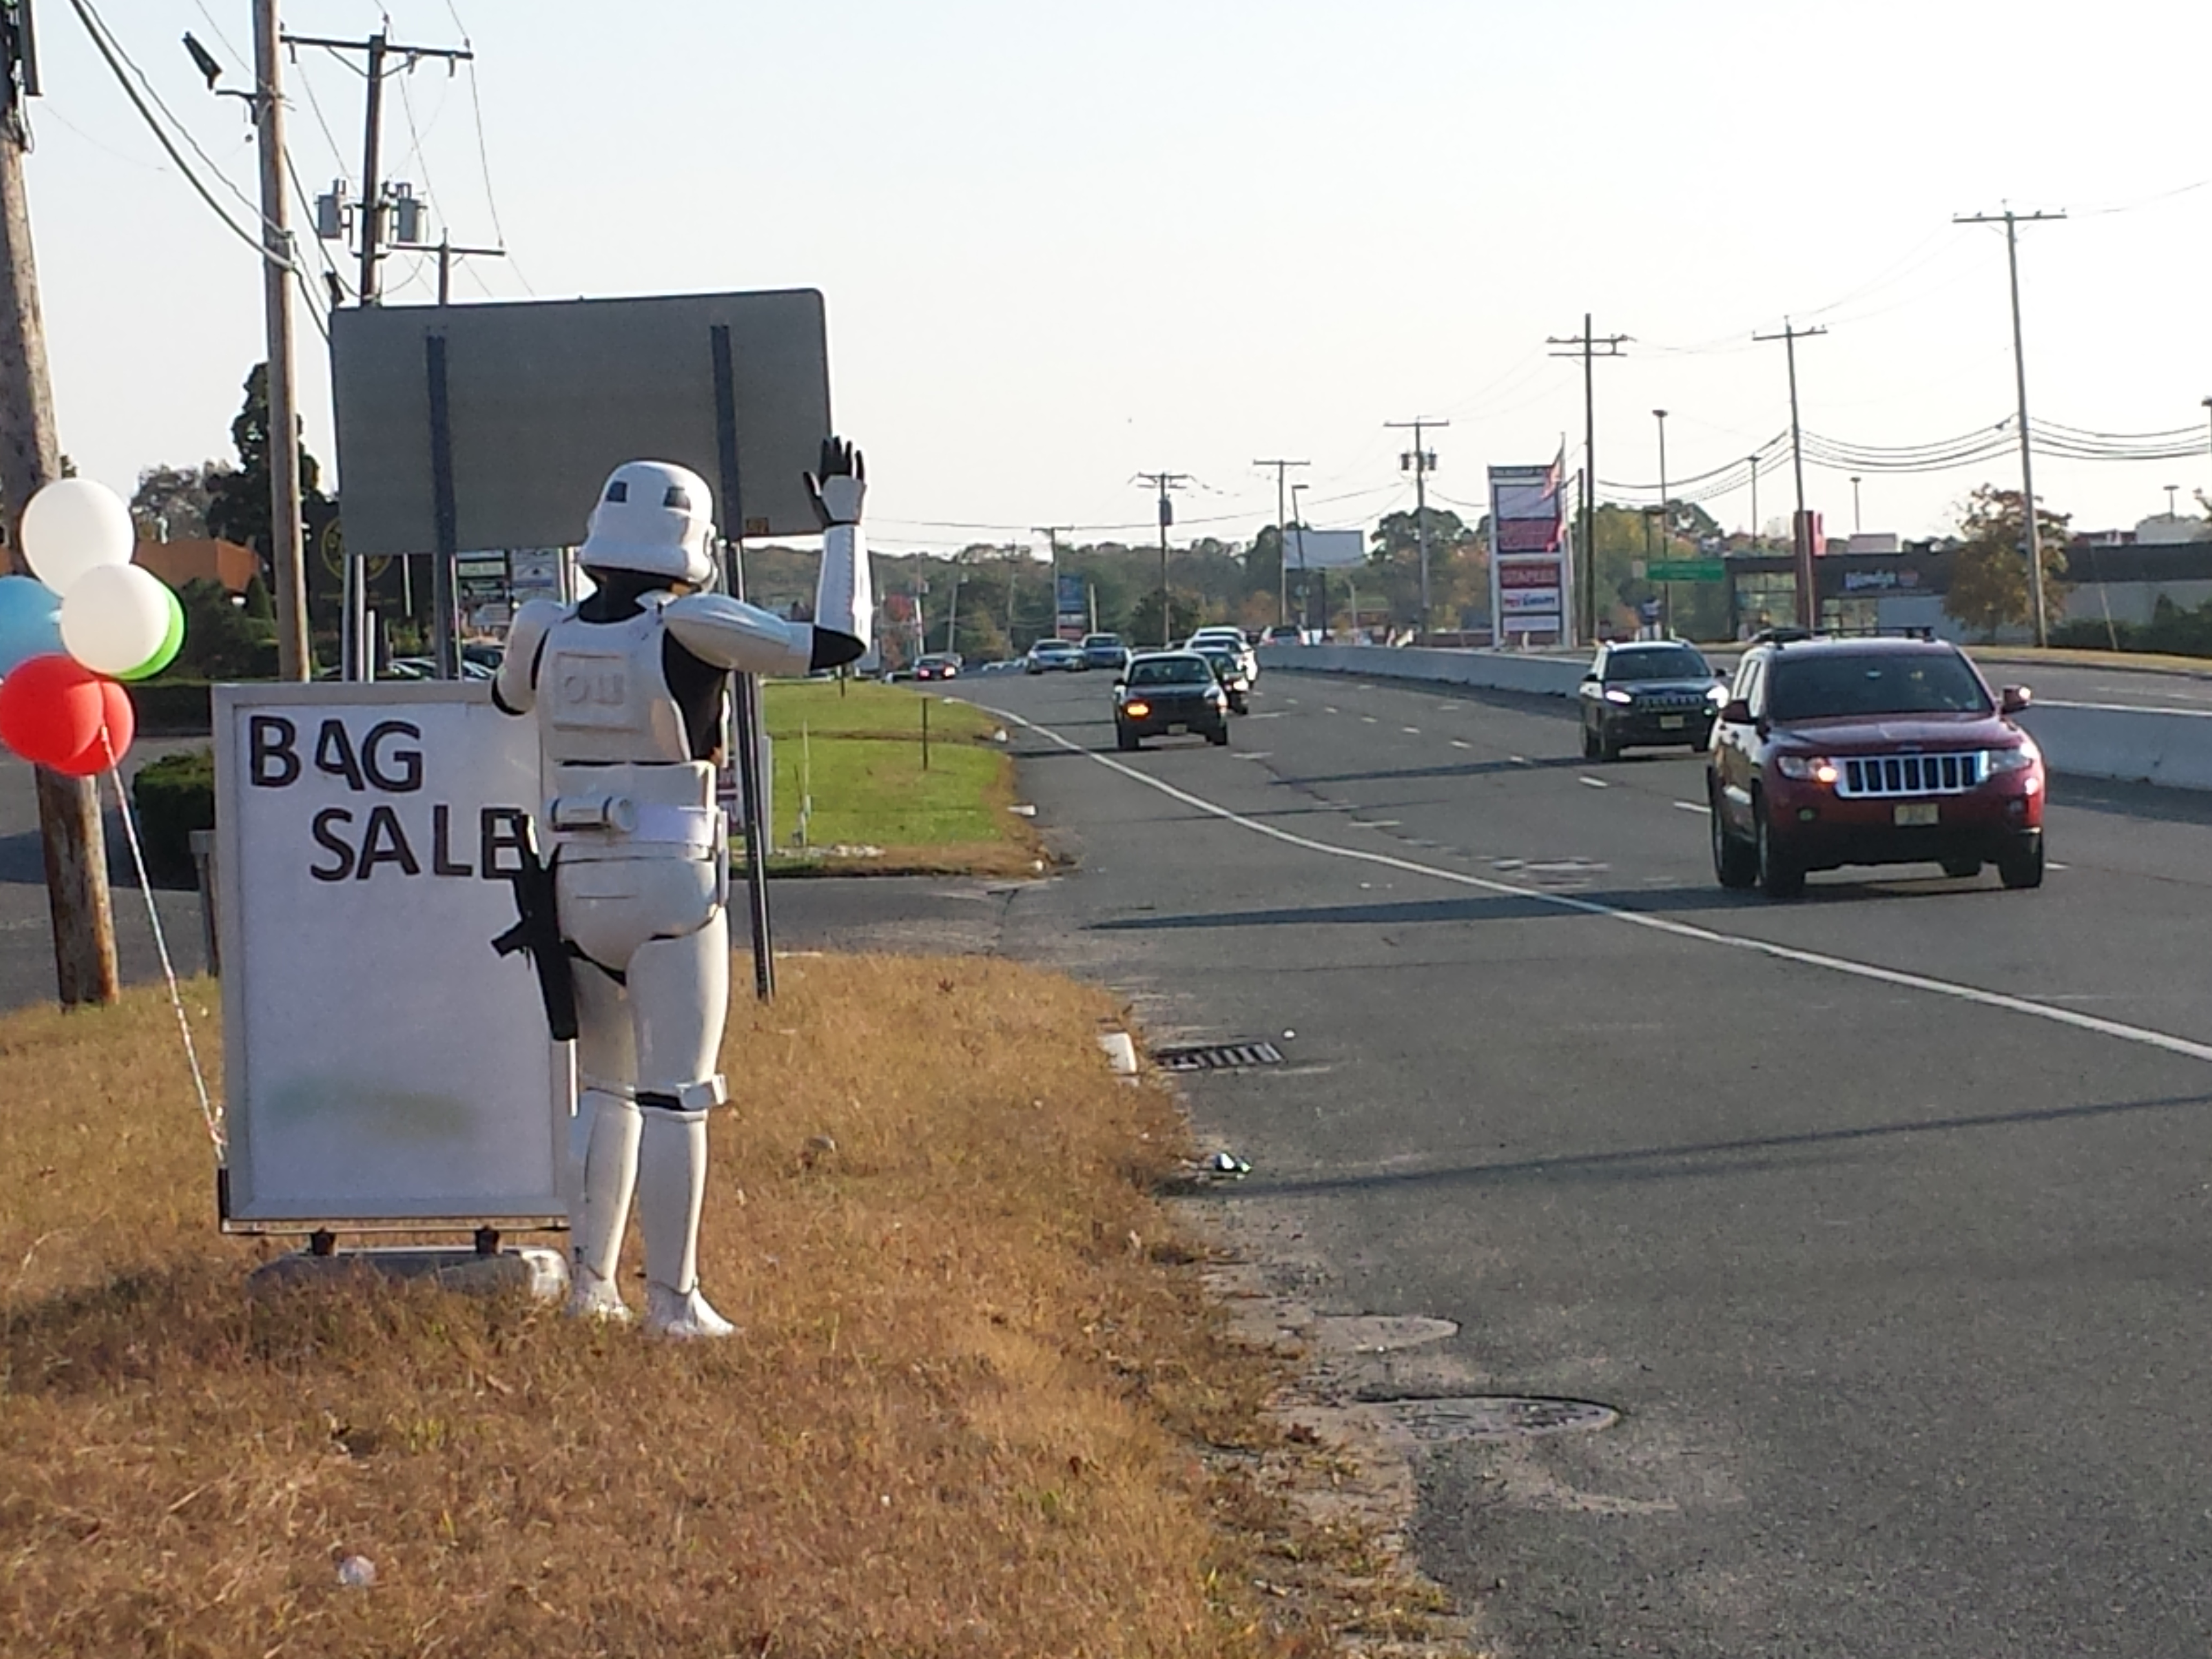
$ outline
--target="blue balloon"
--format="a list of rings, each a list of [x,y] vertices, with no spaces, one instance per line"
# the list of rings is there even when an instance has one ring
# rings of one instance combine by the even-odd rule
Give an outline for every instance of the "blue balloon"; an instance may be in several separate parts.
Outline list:
[[[13,672],[17,666],[33,657],[64,652],[59,620],[60,596],[33,578],[12,574],[0,578],[0,678]]]

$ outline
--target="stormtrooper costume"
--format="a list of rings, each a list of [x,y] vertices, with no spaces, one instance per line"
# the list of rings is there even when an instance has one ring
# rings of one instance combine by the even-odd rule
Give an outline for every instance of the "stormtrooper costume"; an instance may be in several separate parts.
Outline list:
[[[578,605],[532,600],[515,617],[493,696],[503,713],[536,716],[541,754],[540,852],[552,862],[560,931],[574,961],[580,1093],[570,1149],[571,1314],[629,1320],[615,1276],[634,1188],[641,1203],[649,1331],[681,1339],[732,1333],[700,1291],[696,1246],[706,1174],[708,1113],[726,1097],[716,1066],[729,996],[728,832],[714,793],[732,672],[794,675],[850,663],[867,649],[873,599],[860,518],[866,483],[860,454],[833,439],[807,483],[824,536],[814,623],[793,623],[702,587],[714,574],[712,492],[697,474],[672,464],[637,460],[617,468],[603,488],[578,559],[599,590]]]

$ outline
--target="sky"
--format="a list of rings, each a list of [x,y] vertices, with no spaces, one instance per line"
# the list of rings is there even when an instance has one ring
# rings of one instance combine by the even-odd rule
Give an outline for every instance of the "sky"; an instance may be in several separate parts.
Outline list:
[[[2155,464],[2038,459],[2038,495],[2081,529],[2124,527],[2212,485],[2211,157],[2202,94],[2212,4],[1735,0],[1395,0],[845,1],[835,8],[738,0],[289,0],[283,22],[294,32],[471,47],[468,70],[425,62],[387,91],[384,175],[410,181],[455,243],[510,250],[461,264],[459,301],[817,287],[827,296],[836,424],[867,452],[874,545],[951,550],[970,542],[1043,544],[1031,526],[1074,525],[1076,540],[1150,537],[1153,509],[1139,471],[1186,472],[1177,532],[1246,538],[1276,514],[1275,478],[1255,458],[1299,459],[1310,523],[1353,527],[1413,501],[1395,422],[1434,416],[1432,497],[1474,519],[1487,466],[1581,457],[1582,369],[1544,344],[1583,325],[1632,337],[1596,371],[1597,477],[1653,486],[1661,422],[1674,481],[1738,460],[1789,423],[1783,347],[1752,340],[1785,320],[1829,330],[1797,348],[1803,426],[1859,446],[1911,446],[1993,426],[2015,403],[2003,229],[1951,222],[2004,204],[2069,215],[2020,232],[2029,401],[2036,418],[2112,434],[2206,429],[2201,453]],[[36,0],[44,82],[27,171],[62,444],[83,471],[128,493],[143,467],[225,456],[246,372],[264,354],[258,260],[162,154],[64,0]],[[246,0],[85,0],[207,155],[192,165],[241,224],[257,175],[242,103],[210,95],[179,41],[190,28],[246,86]],[[337,57],[303,50],[288,80],[294,157],[307,189],[360,184],[362,80]],[[1960,471],[1863,477],[1858,524],[1914,537],[1948,531],[1975,484],[2019,485],[2010,458]],[[301,394],[311,449],[334,469],[327,362],[304,302]],[[1808,465],[1806,496],[1835,535],[1854,527],[1853,488],[1844,472]],[[428,262],[396,255],[385,275],[390,304],[431,301]],[[1786,467],[1759,479],[1761,521],[1790,507]],[[1724,526],[1751,523],[1747,489],[1706,503]]]

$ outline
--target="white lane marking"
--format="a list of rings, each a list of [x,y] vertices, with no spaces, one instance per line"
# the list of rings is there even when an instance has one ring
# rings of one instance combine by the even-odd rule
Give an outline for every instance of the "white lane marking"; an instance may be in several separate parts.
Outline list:
[[[1391,819],[1377,820],[1366,820],[1352,819],[1356,826],[1374,829],[1385,829],[1401,827],[1401,821]]]
[[[1259,711],[1250,714],[1248,718],[1255,720],[1265,720],[1282,717],[1283,711],[1278,710]]]
[[[1707,804],[1685,800],[1676,800],[1671,804],[1678,809],[1710,816],[1711,809]]]
[[[1410,726],[1405,726],[1401,728],[1403,733],[1410,735],[1419,735],[1419,728]]]
[[[1603,789],[1610,787],[1606,781],[1585,775],[1579,778],[1578,781],[1584,785],[1594,788]]]
[[[1323,712],[1334,715],[1340,711],[1334,706],[1323,705]]]
[[[1510,754],[1508,757],[1511,763],[1518,765],[1528,766],[1534,764],[1526,757],[1516,754]]]
[[[1364,715],[1360,717],[1363,722],[1371,724],[1378,723],[1376,717],[1370,715]]]
[[[1020,715],[988,708],[985,711],[1037,732],[1060,746],[1200,811],[1255,834],[1322,854],[1384,867],[1496,895],[1531,901],[1686,940],[1726,948],[2025,1016],[2212,1064],[2212,1046],[2165,1032],[2104,1018],[1989,989],[1713,929],[1555,891],[1497,881],[1382,852],[1334,846],[1244,816],[1083,746]]]
[[[1254,761],[1263,760],[1271,757],[1272,751],[1234,751],[1238,757]]]
[[[2045,867],[2046,871],[2067,871],[2070,866],[2063,863],[2046,860]]]
[[[1474,745],[1465,741],[1455,738],[1449,739],[1450,746],[1462,750],[1471,750]]]
[[[2184,716],[2198,720],[2212,719],[2212,712],[2203,708],[2179,708],[2148,704],[2091,702],[2046,700],[2035,706],[2131,714],[2157,714]]]

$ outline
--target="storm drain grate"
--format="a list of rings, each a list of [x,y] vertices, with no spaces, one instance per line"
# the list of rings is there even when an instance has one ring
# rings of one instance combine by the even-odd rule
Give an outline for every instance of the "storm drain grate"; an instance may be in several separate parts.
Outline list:
[[[1231,1043],[1164,1047],[1152,1051],[1152,1059],[1162,1068],[1170,1072],[1190,1073],[1245,1067],[1282,1063],[1284,1056],[1273,1042],[1262,1040]]]

